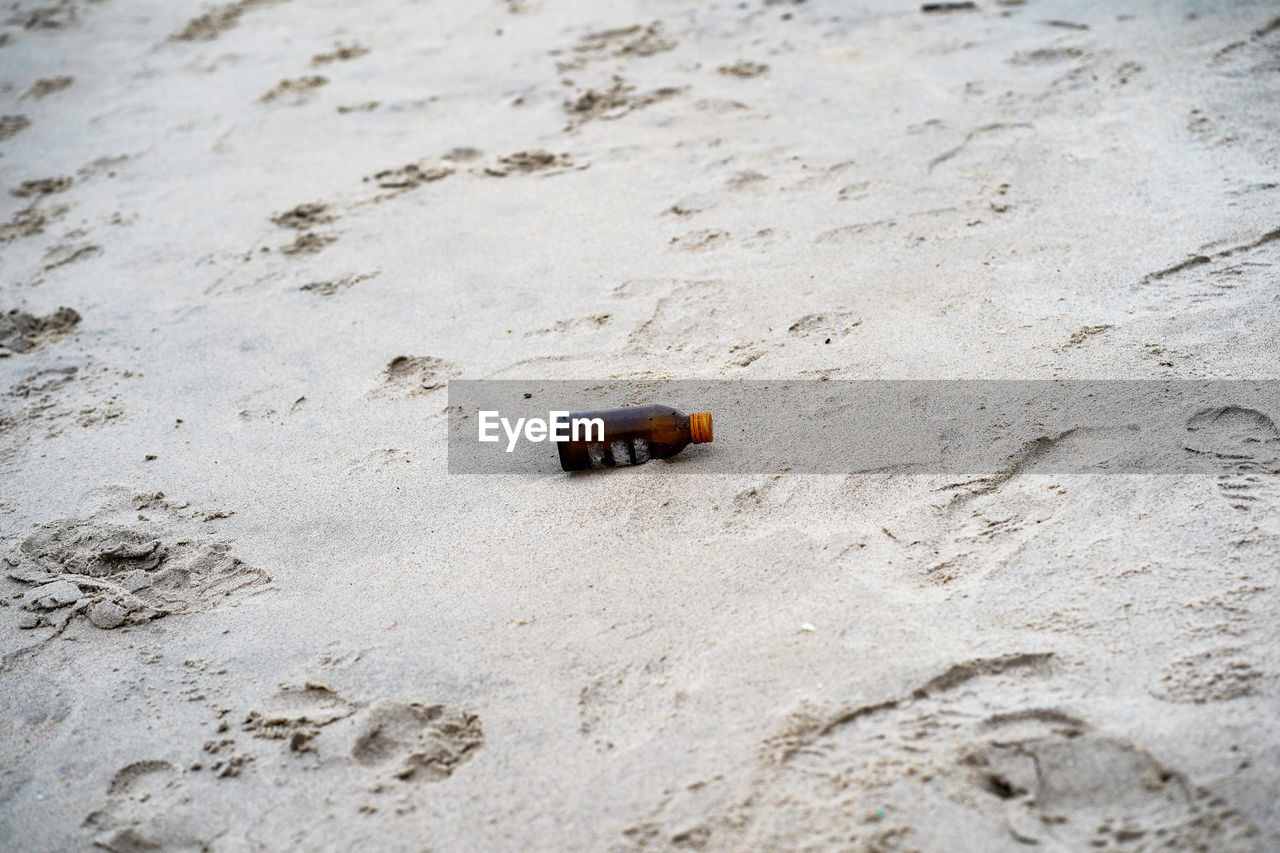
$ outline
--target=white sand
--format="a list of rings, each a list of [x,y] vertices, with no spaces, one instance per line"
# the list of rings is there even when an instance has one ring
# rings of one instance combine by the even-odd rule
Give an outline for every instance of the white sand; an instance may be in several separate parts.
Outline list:
[[[12,577],[0,592],[0,848],[15,849],[607,850],[637,848],[943,850],[1165,849],[1258,850],[1280,848],[1280,623],[1275,614],[1280,464],[1224,462],[1221,478],[1016,475],[967,500],[949,503],[941,477],[725,476],[657,463],[592,478],[450,477],[444,465],[448,378],[1276,377],[1280,360],[1280,28],[1272,2],[980,3],[980,11],[926,16],[912,3],[469,2],[250,2],[188,26],[206,8],[191,0],[17,0],[0,49],[2,112],[0,186],[66,177],[2,199],[4,305],[42,318],[67,305],[82,321],[10,336],[0,370],[0,524]],[[1269,448],[1280,435],[1262,418],[1247,424]]]

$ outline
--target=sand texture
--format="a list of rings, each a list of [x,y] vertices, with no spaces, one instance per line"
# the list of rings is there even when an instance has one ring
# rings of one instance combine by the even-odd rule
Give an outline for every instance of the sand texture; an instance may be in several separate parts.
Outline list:
[[[715,448],[604,475],[450,476],[445,453],[450,379],[860,379],[1277,378],[1280,361],[1280,10],[1274,2],[981,0],[976,10],[924,14],[917,3],[480,0],[236,0],[12,0],[0,19],[0,849],[9,850],[434,850],[1266,851],[1280,849],[1280,412],[1223,407],[1186,423],[1208,475],[1053,474],[1012,463],[1000,476],[971,481],[926,471],[717,473]]]

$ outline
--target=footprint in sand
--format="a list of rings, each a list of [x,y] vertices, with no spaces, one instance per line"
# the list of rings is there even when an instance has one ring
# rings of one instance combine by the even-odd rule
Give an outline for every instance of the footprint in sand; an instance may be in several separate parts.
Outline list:
[[[83,519],[61,519],[41,526],[3,559],[9,578],[30,585],[19,624],[26,629],[50,624],[59,632],[76,616],[83,615],[97,628],[112,629],[128,624],[138,624],[173,614],[208,610],[265,589],[271,580],[263,570],[248,566],[230,552],[230,544],[216,539],[209,524],[229,514],[224,511],[200,512],[165,499],[164,494],[134,495],[119,489],[101,509]]]
[[[376,769],[388,781],[415,781],[438,782],[448,778],[458,766],[471,758],[474,751],[484,743],[484,736],[477,716],[445,705],[434,705],[379,699],[362,715],[351,756],[360,765]]]
[[[310,744],[321,728],[351,715],[355,710],[355,705],[344,699],[328,686],[315,682],[305,682],[298,685],[282,685],[278,692],[264,701],[259,708],[248,713],[241,727],[256,738],[286,740],[292,752],[313,751]]]
[[[630,849],[706,846],[716,849],[1016,849],[1021,843],[1045,850],[1128,849],[1257,850],[1257,829],[1220,799],[1121,734],[1103,731],[1055,705],[1062,691],[1061,669],[1050,652],[1019,652],[962,661],[891,697],[835,708],[806,704],[790,714],[763,744],[758,765],[747,775],[723,774],[672,787],[649,817],[622,832]]]
[[[63,307],[43,317],[16,309],[0,314],[0,357],[30,352],[44,344],[69,334],[81,320],[79,313],[69,307]]]
[[[373,398],[395,399],[420,396],[445,387],[449,379],[457,377],[457,371],[451,364],[439,358],[427,356],[410,356],[400,355],[390,361],[384,371],[381,384],[368,395]]]
[[[1235,510],[1248,511],[1269,502],[1274,507],[1275,476],[1280,473],[1280,431],[1270,417],[1254,409],[1230,405],[1203,409],[1187,420],[1187,439],[1183,445],[1193,453],[1214,458],[1221,467],[1216,483],[1219,492]]]
[[[1091,730],[1086,724],[1054,712],[1024,713],[991,716],[981,727],[989,739],[963,756],[962,763],[970,769],[971,782],[993,797],[1005,801],[1007,827],[1015,841],[1074,849],[1127,849],[1218,850],[1251,849],[1256,830],[1232,809],[1145,750],[1122,739]]]
[[[132,763],[118,771],[107,786],[105,806],[89,815],[83,824],[93,835],[93,846],[117,853],[150,850],[207,850],[215,839],[227,832],[227,824],[224,818],[204,807],[189,792],[185,783],[186,771],[166,761],[146,760]]]

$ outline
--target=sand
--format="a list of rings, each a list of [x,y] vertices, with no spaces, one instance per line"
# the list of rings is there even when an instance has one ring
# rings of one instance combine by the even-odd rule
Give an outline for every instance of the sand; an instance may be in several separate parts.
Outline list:
[[[449,475],[445,453],[450,379],[837,379],[1272,378],[1280,365],[1280,23],[1274,3],[981,1],[976,10],[925,15],[917,4],[808,2],[441,2],[16,0],[0,31],[0,274],[0,557],[0,848],[16,850],[1017,850],[1280,849],[1280,656],[1276,566],[1280,545],[1280,412],[1227,412],[1252,451],[1212,456],[1214,475],[1053,474],[1017,469],[958,495],[941,473],[717,473],[712,455],[589,476]]]

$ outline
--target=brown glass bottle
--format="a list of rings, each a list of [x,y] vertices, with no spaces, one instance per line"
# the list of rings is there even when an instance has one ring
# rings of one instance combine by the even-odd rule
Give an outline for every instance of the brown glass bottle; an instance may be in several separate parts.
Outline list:
[[[668,406],[648,406],[572,414],[557,421],[559,434],[568,434],[571,440],[557,442],[562,469],[568,471],[641,464],[655,458],[664,459],[675,455],[690,443],[711,442],[713,438],[711,414],[706,412],[686,415]]]

